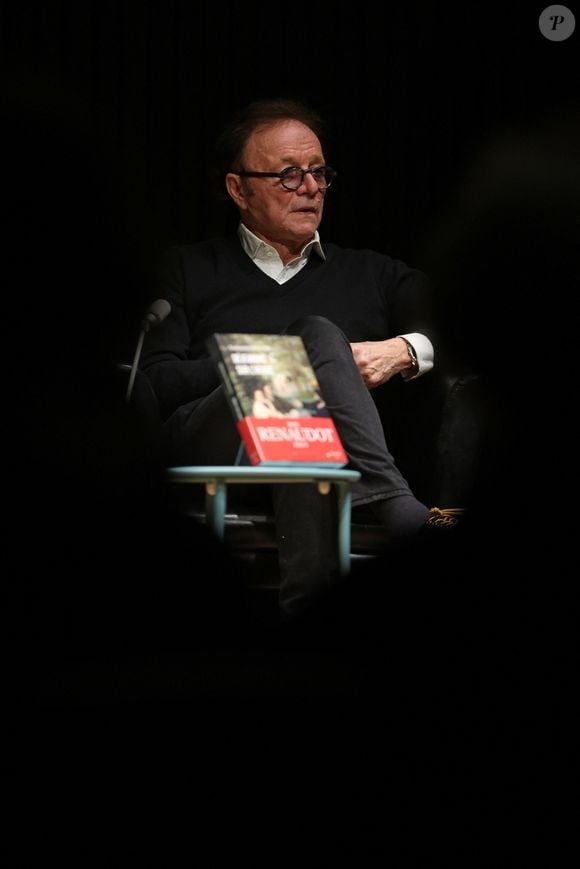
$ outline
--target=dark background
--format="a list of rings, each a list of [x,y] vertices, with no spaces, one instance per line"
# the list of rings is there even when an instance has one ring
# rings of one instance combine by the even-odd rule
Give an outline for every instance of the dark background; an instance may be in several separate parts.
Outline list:
[[[352,828],[351,801],[359,801],[369,768],[380,790],[394,786],[410,829],[405,846],[426,835],[418,798],[430,819],[441,804],[446,813],[444,854],[457,837],[462,804],[470,811],[484,785],[490,801],[476,811],[487,843],[503,796],[500,828],[513,825],[513,805],[540,768],[570,768],[570,744],[561,734],[578,678],[572,679],[576,579],[560,566],[577,537],[573,505],[566,515],[549,489],[554,479],[568,481],[577,456],[577,427],[564,417],[574,407],[563,379],[572,311],[540,305],[528,318],[533,328],[551,333],[539,356],[552,403],[539,409],[536,366],[521,397],[522,378],[506,377],[532,437],[515,474],[522,491],[498,485],[474,549],[455,565],[428,566],[419,585],[408,565],[379,574],[381,594],[360,602],[361,623],[337,647],[322,648],[320,655],[256,654],[254,626],[239,618],[241,587],[217,552],[187,529],[181,538],[145,484],[131,431],[115,404],[107,417],[109,389],[93,390],[106,361],[95,351],[104,334],[119,360],[110,322],[126,322],[132,351],[148,277],[116,248],[134,241],[144,263],[166,244],[195,241],[225,230],[233,216],[214,198],[211,169],[214,135],[230,111],[251,99],[285,94],[307,100],[327,116],[334,136],[326,158],[341,173],[328,196],[321,237],[349,246],[369,246],[422,266],[424,242],[474,153],[497,130],[529,123],[578,99],[579,7],[576,32],[566,42],[550,42],[541,36],[537,21],[545,3],[459,4],[371,3],[286,5],[175,0],[136,3],[106,0],[0,1],[0,76],[2,88],[24,111],[6,111],[0,150],[3,239],[11,255],[5,278],[3,358],[4,453],[3,474],[8,602],[3,620],[4,699],[24,701],[14,738],[5,741],[9,765],[26,789],[26,818],[33,788],[20,767],[48,769],[40,808],[52,805],[64,765],[101,779],[106,799],[94,815],[100,822],[117,790],[126,822],[126,789],[114,787],[131,759],[130,780],[150,783],[153,759],[165,770],[192,770],[186,787],[219,819],[251,805],[251,854],[269,826],[283,849],[308,820],[320,823],[320,805],[304,809],[306,791],[326,797],[296,765],[297,802],[285,813],[277,799],[279,780],[292,793],[293,747],[307,740],[318,755],[311,767],[344,795],[345,764],[362,771],[330,826],[321,830],[324,853]],[[95,714],[95,731],[67,712],[65,726],[28,713],[27,700],[113,709],[109,731]],[[154,704],[192,701],[180,733],[150,734],[143,725]],[[356,731],[339,703],[322,725],[312,721],[312,698],[356,698]],[[208,712],[215,697],[245,699],[246,694],[267,700],[267,709],[253,708]],[[497,364],[532,365],[504,327]],[[202,817],[195,809],[183,819],[192,847],[198,848]],[[545,805],[540,797],[517,839],[518,856]],[[120,733],[115,704],[138,704],[136,720]],[[273,778],[248,801],[258,758]],[[199,548],[204,548],[219,583],[200,583]],[[549,301],[552,274],[551,235],[541,250]],[[380,843],[392,848],[392,837],[381,833],[393,814],[376,805]],[[73,826],[68,808],[58,821],[59,853]],[[549,781],[547,814],[562,814],[553,799],[569,790]],[[498,271],[495,261],[474,286],[483,297]],[[230,780],[240,758],[249,759],[236,790]],[[510,240],[501,248],[506,274],[513,276]],[[151,802],[181,793],[171,781]],[[277,719],[270,697],[290,697]],[[558,468],[545,470],[554,436]],[[548,555],[547,566],[533,582],[540,561],[538,543]],[[240,842],[220,829],[210,848],[224,841]],[[307,699],[294,718],[288,711],[297,696]],[[264,803],[272,803],[275,823],[263,820]],[[553,709],[558,730],[547,734],[547,717]],[[512,304],[514,322],[529,284]],[[469,866],[481,844],[470,836]],[[63,401],[49,389],[51,379],[62,385]],[[526,255],[530,236],[524,232],[518,254]],[[556,763],[549,754],[550,745],[563,745]],[[376,715],[385,703],[393,724]],[[70,370],[85,353],[77,378]],[[572,269],[559,284],[568,291]],[[111,233],[102,228],[114,210]],[[327,740],[338,729],[340,747]]]
[[[399,3],[314,4],[296,8],[257,3],[170,0],[136,3],[105,0],[34,3],[24,1],[0,5],[0,41],[3,83],[33,81],[49,102],[65,95],[81,105],[94,125],[92,133],[97,148],[120,168],[122,200],[128,225],[146,249],[205,238],[228,227],[232,215],[216,200],[211,181],[212,146],[217,129],[230,112],[251,99],[277,95],[300,97],[314,104],[329,120],[332,136],[326,159],[340,172],[328,202],[321,235],[347,246],[369,246],[419,264],[421,241],[473,153],[492,132],[533,118],[577,98],[578,30],[565,42],[549,42],[540,33],[537,22],[544,3],[463,4]]]

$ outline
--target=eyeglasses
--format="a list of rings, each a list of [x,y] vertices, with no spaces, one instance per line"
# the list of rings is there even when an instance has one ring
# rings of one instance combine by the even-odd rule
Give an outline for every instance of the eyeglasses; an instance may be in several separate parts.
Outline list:
[[[301,187],[307,174],[311,174],[316,182],[319,190],[325,190],[330,187],[333,180],[337,174],[335,170],[328,166],[322,166],[306,170],[292,166],[285,169],[278,173],[273,172],[233,171],[231,173],[241,177],[266,177],[279,178],[282,185],[287,190],[294,191]]]

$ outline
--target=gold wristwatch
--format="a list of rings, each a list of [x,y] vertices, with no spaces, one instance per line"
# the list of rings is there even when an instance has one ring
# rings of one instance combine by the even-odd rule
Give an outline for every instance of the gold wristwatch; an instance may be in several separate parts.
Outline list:
[[[411,367],[414,369],[418,369],[418,361],[417,356],[415,350],[411,344],[408,340],[404,338],[407,345],[408,352],[411,362]]]

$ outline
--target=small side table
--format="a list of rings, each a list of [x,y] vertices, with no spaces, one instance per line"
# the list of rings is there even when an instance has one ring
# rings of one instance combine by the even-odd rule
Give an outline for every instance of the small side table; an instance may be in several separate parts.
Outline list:
[[[331,485],[336,485],[338,489],[338,555],[341,574],[347,575],[350,569],[351,513],[351,484],[359,480],[361,475],[356,471],[331,468],[265,467],[220,466],[185,466],[167,468],[170,482],[190,484],[196,483],[205,484],[206,497],[205,501],[208,524],[217,538],[223,540],[224,534],[228,484],[243,483],[316,483],[321,494],[325,495],[330,492]]]

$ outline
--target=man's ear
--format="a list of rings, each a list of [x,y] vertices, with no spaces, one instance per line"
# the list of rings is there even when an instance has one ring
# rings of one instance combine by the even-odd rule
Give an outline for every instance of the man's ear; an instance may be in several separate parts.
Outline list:
[[[225,178],[225,184],[228,193],[238,208],[244,210],[246,209],[246,197],[244,189],[243,180],[238,176],[232,173],[228,173]]]

